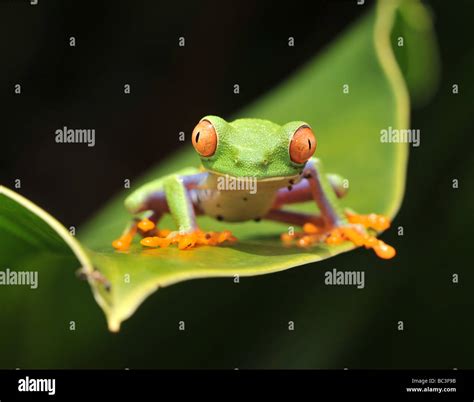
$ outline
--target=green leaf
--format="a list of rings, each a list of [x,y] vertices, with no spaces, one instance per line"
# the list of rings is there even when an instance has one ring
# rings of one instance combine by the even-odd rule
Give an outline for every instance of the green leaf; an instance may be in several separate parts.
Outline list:
[[[84,267],[90,268],[91,264],[81,245],[67,230],[64,226],[48,213],[27,199],[4,186],[0,186],[0,229],[2,244],[1,262],[3,267],[19,260],[18,252],[20,243],[22,251],[20,255],[24,258],[36,257],[41,253],[45,255],[71,257],[71,250]]]
[[[45,211],[22,196],[3,186],[0,186],[0,237],[2,245],[0,256],[0,267],[14,270],[31,269],[47,273],[53,265],[67,269],[76,269],[80,267],[86,272],[93,272],[92,263],[84,249],[62,224]]]
[[[328,171],[339,173],[350,180],[350,192],[342,204],[362,213],[375,212],[394,216],[401,204],[404,189],[408,149],[406,144],[380,143],[380,131],[385,128],[409,128],[409,98],[402,74],[398,66],[392,49],[391,34],[397,11],[396,2],[380,2],[378,6],[293,77],[257,102],[240,112],[238,116],[266,118],[281,123],[295,119],[308,121],[315,129],[319,144],[318,153]],[[308,250],[284,248],[278,237],[288,227],[273,222],[225,224],[206,218],[199,219],[200,226],[206,230],[231,229],[240,240],[235,246],[203,247],[181,252],[175,248],[146,250],[135,244],[128,252],[115,252],[110,243],[122,230],[129,218],[122,203],[127,191],[117,197],[81,230],[79,237],[84,246],[79,245],[58,222],[37,207],[10,191],[4,191],[0,200],[3,219],[0,223],[0,239],[11,236],[12,252],[7,258],[14,258],[20,242],[32,246],[30,252],[68,255],[68,245],[87,272],[93,272],[92,263],[111,283],[111,290],[107,291],[102,284],[89,279],[95,298],[105,312],[110,330],[117,331],[124,320],[130,317],[144,300],[158,288],[193,278],[245,276],[265,274],[328,258],[353,248],[351,244],[334,247],[319,246]],[[149,180],[199,163],[196,155],[190,147],[156,168],[135,183],[134,188]],[[317,212],[314,203],[305,203],[294,209]],[[170,217],[164,217],[160,227],[174,227]],[[407,46],[417,47],[416,34]],[[35,231],[27,236],[31,223],[35,222]],[[406,52],[405,57],[416,57],[417,52]],[[411,20],[403,19],[398,25],[408,24]],[[349,93],[344,93],[343,85],[348,85]]]

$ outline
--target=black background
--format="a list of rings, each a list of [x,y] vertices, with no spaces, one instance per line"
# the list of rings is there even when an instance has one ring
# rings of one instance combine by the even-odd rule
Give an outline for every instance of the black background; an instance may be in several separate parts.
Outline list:
[[[134,178],[181,146],[177,134],[183,130],[188,136],[201,117],[207,114],[229,116],[286,78],[364,11],[364,7],[355,7],[351,1],[320,1],[302,9],[303,3],[293,2],[278,6],[271,2],[237,2],[205,1],[177,2],[99,2],[89,5],[78,2],[48,1],[31,7],[27,1],[2,4],[2,52],[7,63],[2,63],[2,97],[4,149],[1,181],[11,188],[18,177],[22,182],[22,194],[45,207],[67,225],[79,225],[121,188],[125,178]],[[96,147],[90,148],[83,144],[63,145],[55,143],[55,130],[65,125],[71,128],[96,128]],[[16,82],[22,85],[22,96],[13,94]],[[295,37],[296,47],[288,48],[288,36]],[[186,37],[186,47],[178,47],[178,37]],[[233,95],[234,83],[240,84],[240,95]],[[131,94],[124,95],[124,84],[131,84]],[[76,47],[69,47],[70,36],[76,37]],[[71,208],[80,199],[80,208]]]

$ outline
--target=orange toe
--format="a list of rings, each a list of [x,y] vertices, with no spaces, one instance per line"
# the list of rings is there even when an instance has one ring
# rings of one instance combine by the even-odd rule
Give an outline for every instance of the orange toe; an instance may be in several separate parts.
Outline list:
[[[155,223],[154,223],[150,220],[147,218],[144,219],[137,223],[138,228],[144,232],[147,232],[155,228]]]
[[[308,247],[314,244],[315,243],[313,238],[312,237],[308,235],[305,235],[303,236],[297,240],[297,246],[302,247]]]
[[[127,243],[120,239],[117,239],[112,242],[112,247],[113,245],[114,249],[121,251],[128,249],[130,245],[130,243]]]
[[[112,246],[117,250],[121,251],[126,250],[129,248],[132,241],[132,236],[128,235],[124,235],[117,239],[112,242]]]
[[[151,237],[147,237],[143,238],[140,242],[143,246],[149,247],[153,247],[155,248],[160,246],[160,240],[162,240],[158,237],[155,236]]]
[[[292,235],[291,235],[287,233],[282,233],[280,237],[282,242],[286,245],[291,245],[296,236]]]
[[[321,228],[317,226],[312,223],[305,223],[303,226],[303,231],[308,234],[316,234],[321,232]]]
[[[387,244],[380,240],[379,239],[378,243],[373,249],[377,255],[379,257],[383,259],[389,259],[393,258],[396,254],[396,250],[391,246]]]
[[[160,229],[159,232],[159,236],[162,237],[167,237],[171,232],[171,230],[165,229]]]
[[[179,240],[178,244],[178,248],[181,250],[191,248],[196,244],[197,236],[194,232],[189,234],[183,235]]]

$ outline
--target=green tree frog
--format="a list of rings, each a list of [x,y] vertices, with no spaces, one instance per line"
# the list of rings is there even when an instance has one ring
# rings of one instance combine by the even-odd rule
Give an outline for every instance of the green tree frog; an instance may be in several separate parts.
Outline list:
[[[210,115],[202,118],[192,132],[192,143],[201,160],[202,168],[188,168],[150,182],[137,189],[126,198],[125,207],[134,216],[120,237],[111,243],[116,250],[127,250],[135,235],[140,234],[143,238],[140,243],[145,247],[167,247],[174,244],[183,250],[202,245],[213,246],[236,240],[230,231],[214,232],[204,232],[198,226],[195,216],[206,215],[221,221],[236,222],[265,219],[303,227],[301,232],[282,234],[281,239],[288,246],[310,247],[320,243],[335,245],[349,240],[355,245],[373,249],[378,256],[385,259],[393,258],[395,249],[377,238],[371,233],[387,229],[390,225],[389,218],[376,214],[360,215],[341,209],[337,200],[346,194],[343,177],[324,173],[321,163],[314,155],[317,144],[312,128],[304,121],[293,121],[281,126],[268,120],[245,118],[229,122],[219,117]],[[311,200],[316,203],[319,213],[311,214],[285,210],[283,206]],[[166,213],[172,214],[178,230],[172,231],[158,228],[159,219]]]

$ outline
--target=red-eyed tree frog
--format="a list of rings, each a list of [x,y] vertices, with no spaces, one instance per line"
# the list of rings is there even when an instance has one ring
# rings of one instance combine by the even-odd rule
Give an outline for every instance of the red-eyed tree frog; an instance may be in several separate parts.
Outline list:
[[[304,121],[293,121],[281,126],[267,120],[244,118],[229,122],[219,117],[210,115],[202,118],[192,132],[192,144],[201,158],[202,169],[188,168],[150,182],[140,187],[126,198],[125,207],[133,215],[133,219],[119,238],[111,244],[117,250],[127,250],[135,235],[142,234],[141,244],[145,247],[167,247],[175,243],[182,250],[202,245],[214,246],[224,242],[237,241],[230,231],[216,232],[204,232],[197,226],[196,215],[207,215],[220,221],[237,222],[266,219],[303,227],[301,232],[282,234],[281,239],[287,245],[309,247],[321,243],[333,245],[348,241],[355,245],[373,249],[378,256],[385,259],[393,258],[396,250],[374,236],[371,230],[382,231],[390,226],[389,218],[376,214],[360,215],[340,209],[337,200],[346,194],[343,177],[335,174],[324,174],[320,160],[313,156],[318,145],[312,128]],[[304,202],[314,200],[319,210],[317,215],[284,210],[285,205]],[[171,214],[178,228],[174,231],[159,229],[157,224],[165,213]]]

